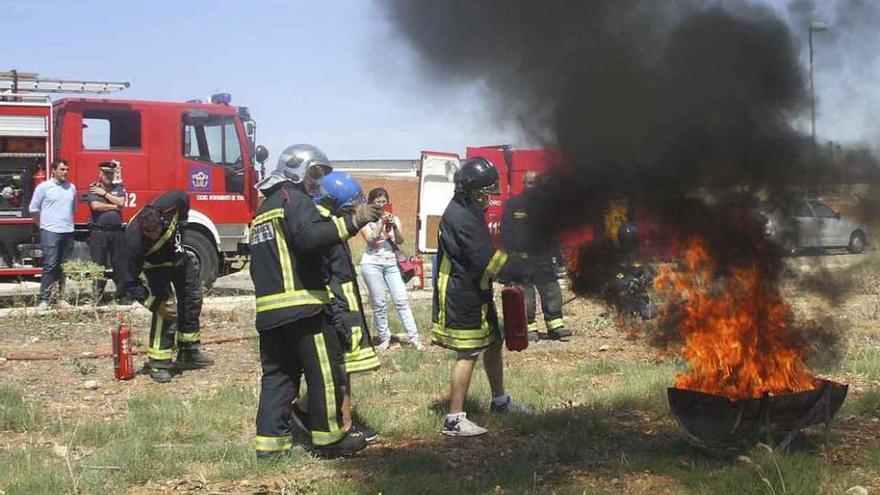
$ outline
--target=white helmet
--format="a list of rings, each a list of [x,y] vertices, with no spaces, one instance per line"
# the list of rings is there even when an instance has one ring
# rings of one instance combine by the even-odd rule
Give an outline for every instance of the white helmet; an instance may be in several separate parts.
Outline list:
[[[254,186],[257,190],[266,190],[283,181],[289,181],[298,184],[304,180],[312,167],[319,167],[322,176],[330,173],[333,169],[327,156],[317,147],[307,144],[295,144],[284,149],[280,156],[275,169]]]

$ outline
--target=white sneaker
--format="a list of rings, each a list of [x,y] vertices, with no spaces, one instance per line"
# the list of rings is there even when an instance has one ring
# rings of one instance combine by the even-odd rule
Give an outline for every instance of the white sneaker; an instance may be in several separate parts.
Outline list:
[[[504,404],[499,406],[492,402],[489,410],[494,413],[515,413],[529,415],[533,414],[533,410],[527,406],[516,402],[512,398],[508,398],[508,401]]]
[[[426,347],[418,340],[414,340],[411,342],[416,351],[418,351],[422,352],[426,350]]]
[[[38,305],[36,309],[38,311],[47,311],[52,309],[52,308],[51,304],[47,301],[41,301]]]
[[[448,419],[444,420],[444,425],[441,431],[444,435],[456,437],[470,437],[482,435],[488,432],[488,430],[467,419],[466,413],[462,413],[457,420],[450,422]]]
[[[390,346],[390,340],[387,340],[382,342],[376,346],[376,350],[383,351],[388,350]]]

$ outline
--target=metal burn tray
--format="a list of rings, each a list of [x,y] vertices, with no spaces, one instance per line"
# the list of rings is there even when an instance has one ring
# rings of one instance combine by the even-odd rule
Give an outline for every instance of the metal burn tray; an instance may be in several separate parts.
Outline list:
[[[768,394],[758,398],[732,400],[722,396],[684,389],[668,388],[667,393],[670,407],[678,423],[688,436],[690,441],[699,446],[711,448],[726,448],[752,445],[764,437],[772,444],[772,438],[782,435],[782,440],[775,445],[777,450],[785,450],[799,431],[808,426],[821,423],[825,424],[827,434],[831,420],[844,402],[848,389],[847,385],[819,378],[820,386],[808,391],[772,396]]]

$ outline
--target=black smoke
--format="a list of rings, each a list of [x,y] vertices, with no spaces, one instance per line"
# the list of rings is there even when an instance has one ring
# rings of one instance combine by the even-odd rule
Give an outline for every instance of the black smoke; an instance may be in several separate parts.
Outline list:
[[[660,2],[649,0],[549,1],[463,0],[442,1],[387,0],[383,4],[393,22],[434,74],[449,81],[477,81],[489,87],[502,114],[515,117],[549,145],[561,150],[571,167],[537,203],[544,214],[535,217],[542,230],[561,231],[593,220],[612,197],[624,197],[648,205],[660,217],[680,219],[681,195],[706,186],[748,185],[752,186],[781,185],[803,176],[810,146],[791,123],[808,109],[808,95],[795,41],[787,25],[767,8],[756,5],[690,1]],[[712,219],[698,217],[692,221],[702,227]]]
[[[532,197],[532,220],[537,240],[591,223],[601,235],[602,218],[612,200],[626,199],[634,216],[648,216],[661,234],[678,243],[696,234],[704,238],[720,266],[758,264],[774,282],[781,266],[762,237],[760,219],[752,215],[764,200],[779,204],[818,190],[824,182],[841,179],[855,162],[869,175],[877,171],[876,161],[869,153],[839,153],[834,160],[809,135],[810,95],[807,73],[802,63],[802,38],[775,9],[748,1],[564,0],[379,0],[403,41],[415,51],[433,82],[479,84],[488,89],[494,114],[485,119],[514,119],[536,141],[561,151],[566,160]],[[799,22],[811,16],[815,4],[803,1],[787,14]],[[589,249],[595,265],[619,262],[619,254],[596,260],[595,253],[615,250]],[[828,170],[833,161],[839,165],[836,175]]]

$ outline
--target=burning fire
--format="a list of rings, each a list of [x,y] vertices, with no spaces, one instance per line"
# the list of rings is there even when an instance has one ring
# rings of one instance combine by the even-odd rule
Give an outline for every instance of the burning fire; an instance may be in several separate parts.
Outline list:
[[[671,302],[664,310],[664,318],[673,317],[684,340],[684,355],[691,367],[690,371],[676,376],[675,384],[678,388],[725,396],[731,399],[755,398],[767,393],[776,395],[815,389],[819,381],[807,371],[802,361],[803,351],[793,344],[788,328],[789,307],[784,303],[776,286],[762,276],[758,266],[733,269],[730,275],[719,281],[714,275],[716,265],[700,238],[690,240],[685,246],[682,266],[662,267],[655,279],[655,288]]]

